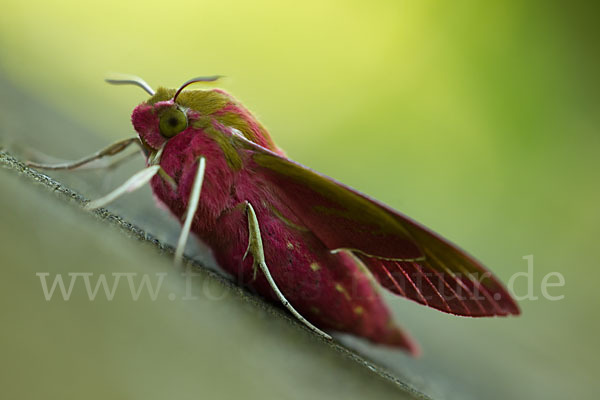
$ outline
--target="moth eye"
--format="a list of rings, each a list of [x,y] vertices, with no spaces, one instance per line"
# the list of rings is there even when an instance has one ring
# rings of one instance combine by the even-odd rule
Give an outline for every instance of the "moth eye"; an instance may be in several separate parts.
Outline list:
[[[180,108],[174,107],[166,110],[161,114],[159,122],[159,126],[160,132],[164,137],[169,138],[174,136],[184,130],[187,126],[187,118],[185,114]]]

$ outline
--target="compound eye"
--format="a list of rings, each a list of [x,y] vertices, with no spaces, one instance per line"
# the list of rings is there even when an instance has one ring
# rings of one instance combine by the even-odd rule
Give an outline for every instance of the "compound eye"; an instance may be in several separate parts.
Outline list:
[[[176,107],[166,109],[161,115],[159,122],[159,127],[161,135],[167,138],[171,138],[182,131],[187,127],[187,116],[182,110]]]

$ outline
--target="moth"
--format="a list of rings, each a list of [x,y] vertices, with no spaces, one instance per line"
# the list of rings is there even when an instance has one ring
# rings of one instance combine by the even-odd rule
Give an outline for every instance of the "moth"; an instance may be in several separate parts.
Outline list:
[[[53,165],[30,163],[33,167],[52,169],[75,169],[95,160],[116,155],[132,145],[140,147],[147,166],[105,197],[88,203],[88,209],[101,207],[123,194],[134,190],[149,182],[155,197],[183,222],[174,261],[180,265],[190,231],[211,248],[218,264],[240,282],[269,300],[280,303],[310,329],[331,340],[327,331],[345,332],[368,339],[372,342],[401,348],[412,354],[418,354],[418,346],[392,319],[379,291],[380,286],[398,295],[448,313],[473,317],[517,315],[520,309],[499,281],[480,263],[451,243],[399,212],[345,185],[291,160],[275,144],[265,127],[234,97],[220,89],[189,90],[188,86],[197,82],[215,81],[217,76],[190,79],[177,89],[158,88],[155,92],[142,78],[130,77],[108,80],[112,84],[134,84],[145,90],[151,97],[134,109],[131,119],[137,136],[122,140],[80,160]]]

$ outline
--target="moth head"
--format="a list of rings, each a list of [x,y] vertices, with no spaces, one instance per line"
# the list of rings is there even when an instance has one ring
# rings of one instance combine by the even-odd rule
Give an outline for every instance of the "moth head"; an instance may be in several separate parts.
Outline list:
[[[188,121],[187,110],[179,106],[172,101],[167,100],[151,104],[145,102],[137,106],[132,113],[132,123],[142,142],[147,149],[151,152],[158,150],[170,139],[185,131],[188,126]]]
[[[198,119],[203,115],[214,111],[214,101],[210,101],[209,97],[216,97],[206,94],[217,91],[183,91],[186,87],[194,83],[215,81],[219,76],[202,77],[190,79],[177,89],[158,88],[155,92],[144,80],[138,77],[120,75],[118,79],[107,79],[107,82],[114,84],[131,84],[142,88],[151,96],[148,100],[135,108],[132,115],[132,123],[139,136],[149,153],[159,150],[169,140],[185,131],[190,126],[192,121]],[[218,107],[222,106],[219,102]]]

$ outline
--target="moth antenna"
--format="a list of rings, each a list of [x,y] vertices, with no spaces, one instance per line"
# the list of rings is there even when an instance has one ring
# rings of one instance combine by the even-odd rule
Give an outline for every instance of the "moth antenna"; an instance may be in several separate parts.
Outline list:
[[[173,101],[176,102],[176,100],[181,91],[188,86],[194,83],[199,82],[212,82],[217,80],[223,76],[220,75],[212,75],[214,76],[200,77],[196,77],[191,79],[187,81],[178,89],[173,98]]]
[[[152,96],[156,93],[150,86],[150,85],[141,78],[133,75],[123,74],[118,74],[113,78],[106,78],[105,81],[111,84],[118,85],[131,84],[140,87]]]

